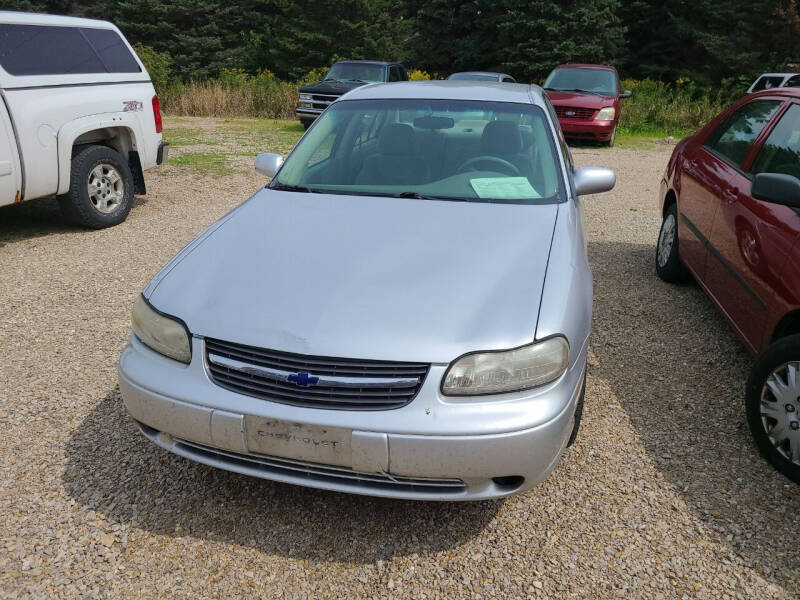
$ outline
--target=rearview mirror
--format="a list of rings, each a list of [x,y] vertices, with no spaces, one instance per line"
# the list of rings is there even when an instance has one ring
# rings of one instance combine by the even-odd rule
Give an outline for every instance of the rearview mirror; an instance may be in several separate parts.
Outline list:
[[[775,173],[760,173],[755,175],[751,189],[751,194],[753,198],[776,204],[784,205],[794,208],[800,208],[800,179],[791,175]]]
[[[261,153],[255,156],[254,167],[257,172],[270,177],[274,177],[283,163],[283,156],[275,153]]]
[[[619,97],[622,98],[628,98],[632,96],[632,92],[630,90],[626,90],[621,92]]]
[[[599,167],[582,167],[575,169],[573,175],[577,196],[600,193],[609,191],[614,188],[616,180],[615,172],[611,169]]]

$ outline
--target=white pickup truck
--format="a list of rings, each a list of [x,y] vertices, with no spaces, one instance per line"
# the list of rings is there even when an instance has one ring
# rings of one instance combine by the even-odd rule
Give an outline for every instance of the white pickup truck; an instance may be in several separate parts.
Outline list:
[[[115,225],[125,220],[131,208],[134,193],[146,194],[143,172],[166,160],[168,146],[162,139],[162,121],[159,102],[147,71],[119,30],[110,22],[37,14],[0,11],[0,201],[0,206],[56,194],[63,213],[72,221],[85,227],[100,228]]]

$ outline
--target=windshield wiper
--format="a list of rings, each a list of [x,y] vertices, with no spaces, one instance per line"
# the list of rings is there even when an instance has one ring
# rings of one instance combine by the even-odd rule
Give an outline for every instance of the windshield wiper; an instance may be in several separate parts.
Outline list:
[[[601,92],[592,91],[576,88],[561,89],[557,88],[549,88],[543,88],[546,90],[561,92],[571,92],[584,93],[598,95],[609,95]]]
[[[428,195],[412,191],[406,191],[400,193],[388,195],[388,196],[398,198],[422,199],[429,200],[437,200],[460,201],[469,201],[469,199],[456,197]]]
[[[346,82],[353,82],[368,83],[367,81],[360,79],[347,79]]]
[[[324,193],[319,191],[305,186],[291,185],[284,184],[279,182],[276,182],[270,185],[269,184],[269,189],[292,192],[317,193]]]

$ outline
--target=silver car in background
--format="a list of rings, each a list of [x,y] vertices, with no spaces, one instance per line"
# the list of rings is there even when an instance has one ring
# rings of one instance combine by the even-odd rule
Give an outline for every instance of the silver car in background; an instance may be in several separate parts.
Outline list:
[[[605,168],[574,168],[550,104],[537,86],[452,81],[369,85],[353,90],[331,105],[302,138],[284,163],[279,155],[258,155],[255,167],[273,181],[194,240],[157,274],[134,304],[132,336],[120,359],[120,385],[125,405],[146,436],[161,447],[201,463],[267,479],[339,491],[408,499],[465,500],[495,498],[530,489],[549,475],[577,429],[583,397],[592,308],[592,278],[587,261],[579,196],[612,189],[615,173]]]

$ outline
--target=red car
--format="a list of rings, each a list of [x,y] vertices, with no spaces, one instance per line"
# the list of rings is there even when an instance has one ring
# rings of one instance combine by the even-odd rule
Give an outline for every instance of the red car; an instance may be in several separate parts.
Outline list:
[[[763,456],[788,477],[800,484],[800,178],[800,88],[775,88],[745,96],[696,134],[681,141],[675,148],[662,181],[660,197],[663,220],[656,251],[656,270],[664,281],[679,282],[691,274],[720,309],[757,358],[747,381],[745,404],[749,427]]]
[[[544,87],[554,107],[565,137],[575,139],[601,142],[613,147],[620,112],[619,99],[631,96],[631,91],[620,92],[619,77],[615,68],[609,66],[586,64],[564,64],[555,68],[545,80]]]

